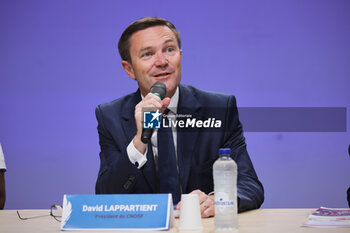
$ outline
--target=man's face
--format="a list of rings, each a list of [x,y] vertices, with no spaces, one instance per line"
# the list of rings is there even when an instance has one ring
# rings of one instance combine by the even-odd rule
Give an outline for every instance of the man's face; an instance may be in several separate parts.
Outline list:
[[[142,94],[144,96],[148,94],[151,87],[155,82],[160,81],[166,85],[167,91],[167,97],[172,97],[181,79],[181,58],[182,52],[179,48],[175,35],[167,26],[155,26],[135,32],[130,39],[130,46],[129,50],[131,59],[132,62],[122,61],[122,65],[124,69],[132,79],[136,79]]]

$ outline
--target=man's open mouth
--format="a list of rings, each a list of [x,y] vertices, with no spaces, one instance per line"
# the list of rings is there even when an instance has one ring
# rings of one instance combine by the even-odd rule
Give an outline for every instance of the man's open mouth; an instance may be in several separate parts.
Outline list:
[[[166,76],[172,73],[165,72],[167,73],[162,73],[154,75],[154,77],[161,77]]]

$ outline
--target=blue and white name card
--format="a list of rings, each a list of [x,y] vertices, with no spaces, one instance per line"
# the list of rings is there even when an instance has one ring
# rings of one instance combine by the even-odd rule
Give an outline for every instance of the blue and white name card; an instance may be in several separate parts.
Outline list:
[[[174,221],[172,198],[171,194],[125,194],[123,195],[64,195],[61,228],[61,230],[109,230],[113,229],[120,230],[169,230]]]

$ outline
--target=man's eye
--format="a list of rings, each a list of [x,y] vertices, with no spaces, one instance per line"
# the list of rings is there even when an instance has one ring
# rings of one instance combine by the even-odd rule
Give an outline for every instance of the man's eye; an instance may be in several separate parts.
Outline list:
[[[168,49],[167,47],[167,52],[173,52],[175,49],[171,47],[169,47]]]
[[[148,57],[152,55],[152,53],[151,52],[147,52],[143,54],[142,57]]]

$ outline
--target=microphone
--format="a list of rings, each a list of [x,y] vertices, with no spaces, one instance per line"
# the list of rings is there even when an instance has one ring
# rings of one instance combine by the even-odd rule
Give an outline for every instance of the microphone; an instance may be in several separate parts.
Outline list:
[[[155,82],[150,89],[150,92],[156,95],[162,100],[163,100],[166,95],[166,87],[164,83],[160,82]],[[142,130],[141,141],[146,144],[150,141],[152,134],[154,129],[150,128],[143,128]]]

